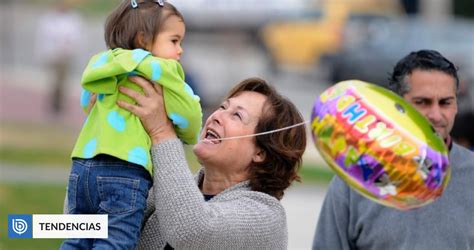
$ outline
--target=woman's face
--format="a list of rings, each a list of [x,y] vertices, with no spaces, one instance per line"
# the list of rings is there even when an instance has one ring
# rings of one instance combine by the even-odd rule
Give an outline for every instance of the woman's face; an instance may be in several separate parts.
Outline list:
[[[211,114],[204,126],[200,138],[200,142],[194,146],[194,152],[201,164],[207,168],[216,167],[221,170],[233,172],[239,172],[246,171],[251,162],[259,162],[264,160],[264,156],[260,150],[255,146],[255,138],[251,137],[228,140],[212,140],[215,139],[246,135],[255,133],[255,129],[262,114],[264,105],[268,97],[256,92],[244,91],[235,96],[230,98],[221,104],[218,110]]]

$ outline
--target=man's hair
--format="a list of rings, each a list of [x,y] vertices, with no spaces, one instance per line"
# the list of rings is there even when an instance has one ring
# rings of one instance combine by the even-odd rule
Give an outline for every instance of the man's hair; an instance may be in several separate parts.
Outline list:
[[[265,152],[265,157],[264,161],[254,164],[249,168],[250,178],[250,185],[252,190],[266,193],[278,199],[282,199],[285,189],[295,180],[299,180],[298,171],[302,161],[302,156],[306,147],[306,133],[305,126],[298,126],[289,129],[273,133],[262,135],[255,137],[256,146]],[[265,81],[259,78],[249,78],[241,82],[230,91],[227,98],[237,96],[245,91],[256,92],[261,94],[267,97],[261,115],[255,129],[255,133],[259,133],[286,127],[300,123],[304,121],[300,113],[291,101],[281,95],[271,86]]]
[[[412,52],[400,60],[396,65],[389,79],[389,86],[391,90],[402,96],[407,93],[410,89],[409,83],[406,81],[406,77],[411,74],[415,70],[435,70],[443,72],[451,76],[455,79],[456,83],[456,90],[459,86],[459,79],[457,73],[457,69],[455,65],[450,61],[443,56],[439,52],[432,50],[420,50],[418,51]]]
[[[139,45],[136,39],[138,34],[142,33],[144,36],[144,41],[146,44],[150,44],[154,41],[156,34],[158,34],[162,28],[165,20],[171,16],[176,16],[184,21],[182,14],[171,4],[167,2],[164,3],[164,6],[160,6],[155,0],[145,0],[137,1],[138,5],[135,9],[131,5],[130,0],[124,0],[108,17],[105,24],[105,38],[106,46],[110,49],[120,48],[129,49],[143,48],[144,45]]]

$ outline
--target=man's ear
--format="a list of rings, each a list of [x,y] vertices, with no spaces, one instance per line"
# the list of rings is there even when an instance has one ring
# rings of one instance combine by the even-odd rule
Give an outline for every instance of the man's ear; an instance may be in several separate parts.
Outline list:
[[[252,157],[253,162],[258,162],[256,163],[263,162],[265,160],[266,156],[266,152],[263,150],[259,148],[257,148],[257,152],[256,153],[253,157],[253,159]]]

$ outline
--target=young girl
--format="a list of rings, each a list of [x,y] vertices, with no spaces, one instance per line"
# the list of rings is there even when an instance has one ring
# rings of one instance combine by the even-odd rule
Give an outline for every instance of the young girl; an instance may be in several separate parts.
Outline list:
[[[68,185],[67,211],[72,214],[108,214],[108,239],[68,239],[62,244],[62,249],[75,248],[85,249],[96,248],[134,249],[139,237],[148,191],[151,186],[152,168],[149,151],[151,142],[139,119],[131,113],[118,107],[117,100],[134,101],[119,92],[119,88],[126,87],[141,91],[128,80],[128,76],[139,75],[162,85],[166,110],[169,118],[175,126],[176,131],[183,143],[192,144],[196,143],[202,123],[202,115],[199,99],[184,81],[184,73],[178,61],[182,53],[181,43],[185,34],[185,27],[183,17],[173,5],[162,1],[144,0],[125,0],[107,19],[105,27],[105,38],[107,46],[110,50],[100,53],[92,57],[83,74],[82,83],[84,89],[80,105],[86,110],[92,93],[97,94],[97,100],[90,112],[72,152],[73,163]]]

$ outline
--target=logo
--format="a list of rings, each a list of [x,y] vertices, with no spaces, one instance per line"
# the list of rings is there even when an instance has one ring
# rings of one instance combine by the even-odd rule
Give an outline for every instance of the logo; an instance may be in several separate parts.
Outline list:
[[[108,214],[75,214],[71,215],[61,214],[14,214],[12,215],[8,215],[8,237],[11,238],[108,238]]]
[[[30,214],[19,214],[17,215],[8,215],[8,237],[11,238],[32,238],[32,215]]]
[[[12,230],[16,233],[20,235],[24,233],[28,230],[28,225],[26,221],[22,219],[13,219],[12,222]]]
[[[69,215],[61,214],[57,215],[51,214],[33,214],[33,238],[108,238],[108,215],[104,214],[67,214]]]

